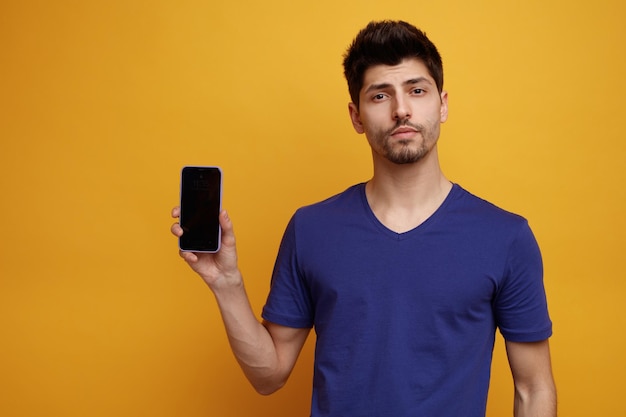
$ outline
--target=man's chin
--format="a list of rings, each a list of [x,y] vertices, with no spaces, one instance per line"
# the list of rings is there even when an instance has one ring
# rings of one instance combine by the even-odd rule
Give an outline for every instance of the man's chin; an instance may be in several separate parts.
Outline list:
[[[424,157],[428,154],[428,150],[421,148],[417,150],[405,148],[401,150],[389,151],[386,154],[386,158],[391,162],[400,165],[417,163],[424,159]]]

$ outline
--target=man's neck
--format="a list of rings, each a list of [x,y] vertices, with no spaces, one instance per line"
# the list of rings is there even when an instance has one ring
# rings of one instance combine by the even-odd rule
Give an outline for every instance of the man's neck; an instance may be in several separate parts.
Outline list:
[[[366,184],[366,194],[368,202],[372,210],[381,223],[391,230],[400,233],[408,231],[418,226],[426,220],[440,207],[452,188],[451,182],[447,180],[440,168],[437,157],[436,152],[425,159],[413,164],[399,165],[380,160],[374,159],[374,177]]]

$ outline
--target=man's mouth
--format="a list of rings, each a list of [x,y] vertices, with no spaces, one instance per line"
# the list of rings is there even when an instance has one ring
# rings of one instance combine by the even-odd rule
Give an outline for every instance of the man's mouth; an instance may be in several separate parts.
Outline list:
[[[408,126],[402,126],[398,128],[397,128],[392,131],[390,136],[397,138],[408,139],[408,138],[412,138],[415,134],[419,132],[419,130],[415,128]]]

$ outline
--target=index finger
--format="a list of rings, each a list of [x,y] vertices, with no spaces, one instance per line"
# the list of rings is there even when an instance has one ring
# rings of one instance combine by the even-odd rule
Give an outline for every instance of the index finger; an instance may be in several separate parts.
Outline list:
[[[171,214],[173,218],[177,218],[180,217],[180,206],[175,206],[172,210]]]

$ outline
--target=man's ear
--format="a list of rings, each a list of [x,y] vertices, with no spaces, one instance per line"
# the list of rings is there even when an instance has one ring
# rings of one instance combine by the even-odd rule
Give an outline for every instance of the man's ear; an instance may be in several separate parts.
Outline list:
[[[357,133],[362,134],[364,133],[364,131],[362,123],[360,117],[359,109],[358,109],[357,105],[351,102],[348,106],[350,118],[354,128]]]
[[[441,94],[441,98],[440,119],[440,123],[444,123],[447,120],[448,116],[448,95],[447,91],[442,91]]]

